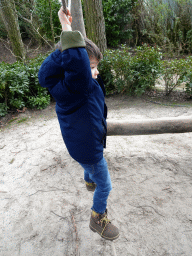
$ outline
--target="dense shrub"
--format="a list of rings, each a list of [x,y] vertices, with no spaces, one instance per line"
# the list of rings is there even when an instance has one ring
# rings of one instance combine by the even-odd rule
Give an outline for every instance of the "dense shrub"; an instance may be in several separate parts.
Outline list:
[[[22,109],[23,107],[41,109],[46,107],[50,102],[50,96],[47,89],[43,88],[39,85],[38,78],[38,71],[45,57],[41,56],[36,59],[30,62],[26,65],[20,62],[15,62],[14,64],[0,63],[0,116],[4,116],[10,110]]]
[[[185,90],[188,96],[190,96],[191,99],[192,95],[192,58],[191,56],[187,58],[186,61],[185,66],[184,64],[185,72],[185,77],[184,75],[183,80],[185,83]]]
[[[186,70],[184,64],[185,64],[185,60],[181,59],[182,60],[173,59],[175,60],[167,61],[169,60],[164,60],[162,63],[162,78],[164,79],[165,83],[165,94],[168,95],[177,87],[183,82],[185,76]]]
[[[139,95],[143,94],[146,90],[150,90],[155,86],[155,82],[157,78],[160,74],[160,69],[161,65],[160,62],[161,58],[161,54],[157,48],[151,47],[145,45],[136,48],[134,54],[130,54],[130,49],[123,45],[122,44],[121,49],[115,50],[107,50],[104,55],[104,57],[99,66],[99,70],[102,77],[104,81],[109,79],[109,83],[106,83],[106,88],[107,94],[115,92],[121,93],[125,93],[133,95]]]
[[[173,90],[184,82],[185,82],[185,92],[190,96],[192,96],[192,57],[188,57],[185,59],[175,59],[170,61],[166,60],[161,60],[161,53],[159,49],[155,47],[150,47],[144,44],[143,46],[137,47],[134,51],[124,45],[121,45],[121,49],[113,50],[106,50],[103,60],[99,63],[99,71],[105,85],[107,95],[114,93],[125,93],[129,95],[141,95],[145,92],[154,88],[157,78],[161,76],[165,81],[165,90],[166,94],[170,94]],[[38,72],[43,60],[51,53],[48,53],[44,56],[41,55],[37,58],[28,62],[26,65],[20,62],[16,62],[13,64],[0,63],[0,116],[4,116],[10,110],[22,109],[23,107],[42,109],[49,105],[50,101],[50,95],[47,89],[40,87],[38,79]]]
[[[114,76],[112,72],[112,66],[113,68],[112,61],[112,51],[107,50],[104,55],[104,57],[102,61],[100,61],[98,69],[99,69],[99,73],[102,78],[103,81],[105,85],[106,91],[107,94],[112,93],[116,89],[114,80]]]
[[[162,55],[160,49],[155,47],[150,47],[145,44],[141,47],[138,47],[132,52],[131,48],[128,48],[124,45],[121,46],[121,49],[115,50],[108,50],[105,52],[103,60],[99,63],[99,71],[101,76],[105,83],[106,89],[107,94],[118,93],[126,93],[130,95],[141,95],[147,91],[154,89],[156,81],[160,77],[164,80],[165,84],[164,90],[166,95],[171,94],[173,90],[184,84],[185,86],[183,87],[186,94],[190,97],[192,96],[192,57],[183,58],[179,59],[176,58],[171,60],[162,60]]]
[[[128,0],[110,0],[106,1],[104,0],[102,1],[103,7],[103,11],[105,22],[105,26],[107,42],[108,46],[117,47],[119,43],[124,43],[125,38],[126,39],[131,39],[132,37],[132,31],[133,33],[131,26],[127,25],[131,23],[132,17],[131,13],[134,3],[138,1]]]
[[[187,57],[189,58],[180,59],[166,60],[162,61],[161,66],[161,75],[165,82],[165,94],[167,95],[171,94],[172,91],[180,86],[184,83],[185,83],[185,91],[190,97],[192,94],[192,57]]]
[[[149,43],[153,45],[156,43],[160,46],[163,46],[165,51],[169,50],[171,48],[174,52],[178,54],[183,53],[187,53],[192,51],[192,45],[191,41],[192,37],[192,2],[188,0],[146,0],[148,1],[141,0],[137,0],[137,4],[133,10],[134,20],[132,29],[134,30],[133,36],[139,46],[143,42]]]

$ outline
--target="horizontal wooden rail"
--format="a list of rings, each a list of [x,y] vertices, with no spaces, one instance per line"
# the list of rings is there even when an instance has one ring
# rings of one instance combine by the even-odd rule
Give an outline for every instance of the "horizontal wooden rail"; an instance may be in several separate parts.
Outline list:
[[[107,136],[121,136],[142,135],[156,134],[173,133],[183,133],[192,132],[192,116],[186,116],[188,117],[172,118],[166,118],[142,120],[134,120],[130,121],[124,120],[125,121],[120,120],[116,121],[112,120],[107,120]]]

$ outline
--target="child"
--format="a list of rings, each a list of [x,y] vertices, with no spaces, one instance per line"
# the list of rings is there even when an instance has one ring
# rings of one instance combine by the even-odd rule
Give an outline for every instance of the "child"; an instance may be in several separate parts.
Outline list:
[[[88,191],[94,191],[92,211],[89,226],[92,231],[96,232],[102,237],[109,240],[113,240],[119,237],[119,230],[111,223],[107,217],[107,199],[112,188],[106,160],[103,156],[103,150],[106,146],[106,140],[107,126],[106,122],[107,112],[107,108],[105,104],[105,89],[100,77],[96,80],[99,73],[97,67],[102,56],[98,47],[90,40],[86,38],[84,39],[82,35],[79,31],[72,31],[71,26],[72,19],[71,14],[68,9],[66,17],[62,7],[58,13],[62,27],[61,42],[61,52],[58,48],[46,58],[41,67],[38,75],[40,83],[42,87],[47,87],[56,101],[56,111],[60,126],[63,139],[70,155],[74,159],[84,168],[84,178]]]

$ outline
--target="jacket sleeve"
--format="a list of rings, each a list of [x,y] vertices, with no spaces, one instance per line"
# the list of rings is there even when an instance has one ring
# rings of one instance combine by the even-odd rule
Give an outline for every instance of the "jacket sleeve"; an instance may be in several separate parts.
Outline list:
[[[55,94],[57,90],[59,94],[62,93],[62,87],[67,88],[70,93],[83,94],[87,94],[91,89],[90,87],[92,83],[91,82],[92,77],[89,58],[87,52],[85,48],[85,43],[84,39],[82,35],[79,31],[66,31],[61,33],[61,38],[62,52],[57,50],[49,55],[42,64],[38,74],[39,82],[42,87],[46,87],[50,90]]]

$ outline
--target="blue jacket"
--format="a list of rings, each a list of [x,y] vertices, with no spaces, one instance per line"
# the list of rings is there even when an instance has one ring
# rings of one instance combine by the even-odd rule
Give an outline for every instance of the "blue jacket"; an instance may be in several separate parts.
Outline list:
[[[56,101],[56,111],[58,118],[62,135],[66,146],[71,157],[77,161],[84,164],[95,164],[103,158],[103,149],[106,145],[107,123],[106,124],[107,112],[107,108],[105,102],[105,88],[100,77],[98,77],[98,81],[92,78],[89,58],[85,46],[85,42],[80,32],[78,31],[70,31],[66,32],[62,32],[61,37],[62,53],[60,50],[56,50],[45,59],[39,71],[38,77],[41,87],[47,87]]]

